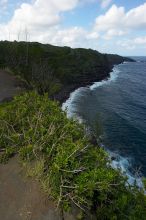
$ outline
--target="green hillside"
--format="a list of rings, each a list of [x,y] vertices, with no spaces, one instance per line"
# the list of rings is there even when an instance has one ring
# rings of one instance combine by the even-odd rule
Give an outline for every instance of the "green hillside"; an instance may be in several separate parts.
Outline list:
[[[9,67],[15,74],[19,75],[28,82],[29,85],[38,89],[38,91],[42,93],[47,91],[51,95],[59,92],[65,86],[73,85],[76,84],[80,85],[80,83],[86,85],[94,81],[100,80],[108,76],[111,69],[114,64],[117,64],[127,60],[132,61],[131,59],[120,57],[122,56],[114,55],[102,54],[97,51],[89,49],[72,49],[68,47],[59,47],[46,44],[22,42],[16,42],[0,41],[0,68]]]

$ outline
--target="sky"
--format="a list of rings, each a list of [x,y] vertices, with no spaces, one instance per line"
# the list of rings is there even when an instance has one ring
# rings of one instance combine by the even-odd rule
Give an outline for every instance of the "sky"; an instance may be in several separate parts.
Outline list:
[[[146,1],[142,0],[0,0],[0,40],[35,41],[61,46],[70,46],[74,48],[80,47],[85,48],[90,48],[105,53],[114,53],[128,56],[130,55],[137,56],[141,55],[146,56]]]

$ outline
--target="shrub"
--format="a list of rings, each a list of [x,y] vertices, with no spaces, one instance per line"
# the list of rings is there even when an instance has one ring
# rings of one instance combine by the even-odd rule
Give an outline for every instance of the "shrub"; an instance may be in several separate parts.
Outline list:
[[[143,191],[134,186],[130,186],[127,182],[127,178],[122,175],[119,170],[114,170],[110,165],[110,161],[106,152],[101,148],[97,146],[93,146],[84,134],[84,125],[80,125],[74,120],[67,119],[66,114],[62,112],[57,102],[48,100],[48,95],[40,96],[36,92],[31,92],[15,98],[11,103],[1,104],[0,109],[0,144],[1,158],[12,156],[14,152],[19,154],[21,160],[26,162],[29,166],[29,170],[28,175],[37,178],[41,183],[45,191],[55,200],[58,207],[62,207],[66,210],[69,210],[73,204],[86,213],[87,211],[92,212],[96,215],[96,219],[116,219],[121,220],[126,219],[133,220],[146,219],[146,199]]]

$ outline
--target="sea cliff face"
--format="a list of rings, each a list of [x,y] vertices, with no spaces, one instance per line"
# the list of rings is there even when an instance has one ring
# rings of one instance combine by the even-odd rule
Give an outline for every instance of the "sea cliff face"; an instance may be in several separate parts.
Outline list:
[[[101,81],[110,77],[110,73],[115,65],[122,64],[120,63],[127,62],[136,62],[132,59],[127,57],[123,57],[116,55],[105,54],[106,58],[104,63],[102,64],[104,65],[98,65],[98,61],[94,66],[90,66],[90,64],[89,63],[90,68],[84,71],[84,73],[81,73],[79,77],[74,81],[71,84],[67,85],[63,88],[58,93],[53,96],[54,98],[62,103],[63,102],[67,99],[69,98],[69,94],[76,89],[83,86],[88,86],[92,84],[93,82],[97,82]]]
[[[42,44],[34,42],[16,42],[0,41],[0,68],[9,67],[14,73],[18,75],[26,81],[30,88],[34,88],[38,90],[41,94],[47,92],[52,99],[56,99],[61,102],[68,98],[70,92],[79,87],[89,85],[94,82],[100,81],[104,79],[109,77],[109,74],[115,64],[119,64],[125,61],[135,61],[131,59],[126,57],[122,57],[118,55],[110,54],[102,54],[95,50],[79,48],[73,49],[69,47],[60,47],[54,46],[47,44]]]

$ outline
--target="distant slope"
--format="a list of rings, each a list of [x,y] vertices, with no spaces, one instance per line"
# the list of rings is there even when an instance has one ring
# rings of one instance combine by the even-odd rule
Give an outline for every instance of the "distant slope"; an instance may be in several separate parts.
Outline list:
[[[73,49],[69,47],[61,47],[53,46],[48,44],[44,44],[33,42],[34,43],[20,42],[16,42],[0,41],[0,67],[8,67],[12,70],[17,74],[24,78],[31,86],[37,88],[41,93],[45,92],[49,92],[50,95],[59,94],[60,90],[62,92],[66,88],[72,88],[77,87],[81,85],[85,85],[89,84],[94,81],[98,81],[108,77],[111,70],[114,64],[118,64],[127,61],[133,61],[132,59],[116,55],[108,54],[102,54],[97,51],[89,49]]]

